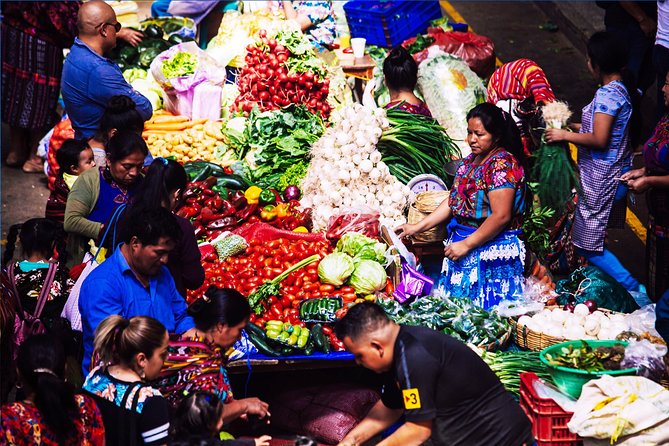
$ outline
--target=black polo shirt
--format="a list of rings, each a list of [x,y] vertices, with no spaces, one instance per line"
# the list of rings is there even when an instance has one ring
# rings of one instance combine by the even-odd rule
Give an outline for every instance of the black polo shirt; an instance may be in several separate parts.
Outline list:
[[[394,360],[382,393],[382,401],[389,408],[404,409],[406,421],[413,422],[433,420],[431,442],[436,445],[499,446],[517,446],[531,440],[531,423],[513,397],[506,391],[497,377],[479,356],[463,343],[446,334],[423,327],[401,326],[394,348]]]

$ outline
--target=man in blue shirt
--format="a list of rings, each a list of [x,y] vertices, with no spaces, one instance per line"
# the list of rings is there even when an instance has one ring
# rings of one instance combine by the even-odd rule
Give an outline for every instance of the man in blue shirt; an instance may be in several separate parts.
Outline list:
[[[169,211],[161,207],[157,209],[126,211],[121,226],[121,238],[123,242],[108,259],[90,273],[83,283],[79,294],[79,309],[81,314],[84,348],[83,370],[85,376],[88,372],[94,348],[95,329],[101,321],[110,315],[119,315],[127,319],[134,316],[150,316],[161,322],[170,333],[194,335],[194,321],[187,314],[186,302],[176,289],[175,283],[167,267],[168,256],[181,236],[181,231],[175,218]]]
[[[103,55],[116,46],[117,34],[121,28],[113,9],[103,1],[93,1],[83,4],[79,10],[77,24],[79,33],[63,66],[61,85],[62,96],[77,139],[88,139],[94,136],[99,127],[101,117],[111,97],[117,95],[125,95],[133,99],[141,116],[148,121],[153,111],[150,101],[131,87],[125,80],[119,67]]]

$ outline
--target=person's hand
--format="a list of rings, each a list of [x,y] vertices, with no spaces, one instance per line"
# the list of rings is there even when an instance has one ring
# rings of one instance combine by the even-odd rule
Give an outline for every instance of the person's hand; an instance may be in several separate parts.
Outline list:
[[[625,182],[639,178],[645,175],[645,168],[639,168],[641,169],[637,169],[631,170],[620,176],[621,180],[625,181]]]
[[[267,417],[272,416],[268,410],[268,404],[255,397],[242,399],[245,405],[245,414],[250,415],[258,415],[261,419]]]
[[[637,193],[642,193],[647,191],[651,186],[648,176],[643,176],[638,178],[629,180],[627,183],[628,188],[633,192],[639,194]]]
[[[452,243],[446,246],[444,250],[445,258],[446,256],[449,260],[456,261],[466,256],[472,249],[463,241]]]
[[[657,26],[655,22],[651,18],[644,16],[638,23],[640,28],[646,37],[655,37]]]
[[[272,439],[272,437],[268,435],[264,435],[262,436],[254,439],[255,443],[256,446],[269,446]]]
[[[117,37],[127,42],[134,47],[137,47],[142,41],[145,35],[141,32],[130,28],[123,28],[117,33]]]
[[[550,144],[551,143],[565,141],[566,137],[567,131],[562,129],[554,129],[550,128],[545,130],[544,137],[545,141]]]
[[[197,335],[197,331],[195,327],[192,328],[181,334],[181,337],[186,338],[195,338]]]
[[[417,229],[415,224],[409,224],[407,223],[395,228],[395,232],[400,238],[404,238],[409,237],[413,235],[417,232]]]

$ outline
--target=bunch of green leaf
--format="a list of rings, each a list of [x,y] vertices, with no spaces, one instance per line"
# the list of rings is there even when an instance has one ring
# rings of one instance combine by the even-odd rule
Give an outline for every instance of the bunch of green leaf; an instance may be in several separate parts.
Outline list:
[[[324,121],[317,115],[310,112],[304,106],[292,104],[280,110],[263,112],[254,107],[246,121],[243,141],[239,141],[240,146],[235,148],[238,159],[244,159],[247,166],[247,177],[254,182],[264,180],[261,184],[267,187],[277,187],[279,180],[291,166],[297,163],[306,162],[311,145],[319,139],[325,129]]]
[[[277,186],[278,190],[282,192],[286,189],[285,188],[291,185],[300,186],[302,180],[305,176],[307,172],[309,164],[305,161],[299,161],[288,168],[281,176],[278,181]]]
[[[557,211],[562,211],[567,203],[572,197],[573,191],[580,189],[580,184],[577,169],[570,156],[568,144],[564,143],[547,144],[542,138],[542,143],[534,154],[534,165],[531,173],[532,181],[538,183],[536,191],[542,205]]]
[[[550,219],[555,215],[555,211],[547,207],[541,207],[536,204],[528,207],[524,217],[522,229],[527,247],[541,259],[545,258],[546,255],[550,249],[551,238],[550,237]],[[536,184],[530,182],[529,187],[533,190]]]
[[[327,75],[327,69],[325,65],[316,55],[312,45],[303,33],[296,30],[279,30],[275,37],[277,43],[282,45],[288,49],[292,56],[286,60],[285,65],[288,70],[295,73],[304,73],[310,70],[321,79],[325,79]]]
[[[420,34],[416,37],[415,41],[408,45],[406,49],[410,54],[414,54],[419,52],[425,49],[434,43],[435,39],[428,35],[424,35]]]
[[[187,76],[194,74],[197,68],[197,57],[193,54],[185,52],[178,52],[170,58],[163,61],[161,65],[161,70],[165,77],[169,79],[178,77]]]
[[[508,323],[501,318],[495,313],[487,311],[473,304],[469,298],[455,298],[436,295],[419,298],[408,305],[403,306],[393,300],[379,300],[378,302],[384,309],[390,318],[400,324],[426,327],[443,332],[463,341],[475,345],[487,345],[502,337],[508,330]]]

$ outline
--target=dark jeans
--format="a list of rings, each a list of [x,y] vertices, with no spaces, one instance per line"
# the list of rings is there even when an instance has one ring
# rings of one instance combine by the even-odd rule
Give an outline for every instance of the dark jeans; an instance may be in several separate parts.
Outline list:
[[[669,48],[659,45],[655,45],[653,51],[653,64],[657,78],[657,119],[659,120],[668,110],[664,103],[664,97],[662,91],[667,73],[669,70]]]

